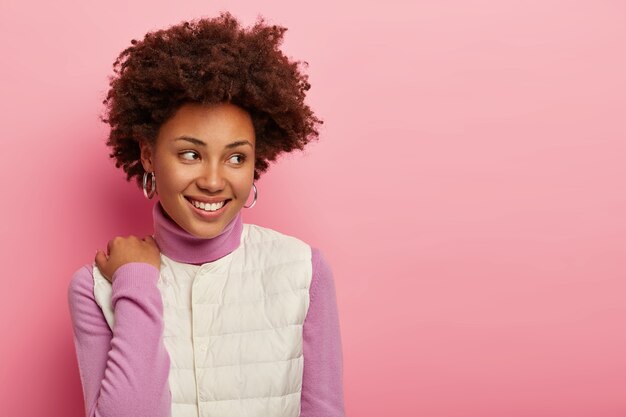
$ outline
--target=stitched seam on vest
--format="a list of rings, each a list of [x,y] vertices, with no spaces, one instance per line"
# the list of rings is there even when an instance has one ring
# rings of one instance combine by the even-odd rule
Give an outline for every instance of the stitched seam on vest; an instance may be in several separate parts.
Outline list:
[[[278,297],[285,294],[297,292],[302,292],[309,289],[307,287],[300,287],[302,288],[297,288],[270,294],[266,297],[261,299],[257,299],[249,300],[243,302],[221,303],[196,303],[192,305],[210,305],[212,306],[217,305],[225,306],[240,305],[249,305],[260,304],[266,300]],[[183,310],[189,310],[189,306],[181,306],[173,304],[163,304],[168,307]]]
[[[270,265],[259,268],[253,268],[246,269],[241,272],[237,272],[229,271],[231,272],[207,271],[210,272],[206,275],[225,275],[229,274],[238,275],[242,275],[249,272],[253,272],[258,271],[265,270],[285,265],[306,261],[310,261],[310,258],[302,258],[294,260]]]
[[[240,363],[225,365],[209,366],[205,367],[201,366],[195,366],[195,369],[211,369],[231,367],[242,367],[260,364],[270,363],[285,362],[293,361],[298,360],[304,355],[302,354],[297,357],[283,360],[274,360],[254,362],[248,362]],[[192,368],[182,368],[185,369],[194,369]]]
[[[307,258],[303,258],[276,264],[264,267],[252,269],[246,269],[240,272],[236,271],[208,271],[204,273],[200,273],[199,275],[209,276],[212,275],[218,275],[222,276],[227,275],[235,275],[240,276],[250,272],[260,271],[295,263],[307,261],[311,261],[311,257]],[[193,265],[197,268],[184,272],[191,272],[197,275],[194,277],[184,278],[184,280],[192,280],[198,277],[198,271],[202,266],[211,264],[209,263],[205,264],[199,265]],[[168,269],[172,270],[171,266],[167,266]],[[169,276],[169,274],[162,274],[165,276]]]
[[[259,399],[276,398],[280,398],[289,396],[302,393],[301,392],[301,390],[299,390],[294,392],[288,393],[284,395],[273,395],[258,397],[251,397],[237,398],[231,399],[215,400],[201,401],[200,399],[200,402],[205,403],[222,402],[229,401],[237,401],[244,400]]]
[[[301,326],[304,324],[298,323],[296,324],[289,324],[284,326],[267,328],[263,329],[247,330],[239,332],[223,333],[217,334],[213,334],[206,336],[195,336],[200,338],[215,337],[219,337],[223,336],[241,334],[259,332],[265,331],[276,330],[296,326]],[[163,338],[167,338],[180,337],[175,335],[164,335]]]
[[[264,244],[283,240],[294,241],[305,243],[301,240],[292,236],[286,235],[276,231],[272,229],[270,229],[272,233],[277,233],[281,235],[276,238],[271,239],[267,240],[255,240],[257,241],[245,242],[250,245]],[[268,228],[261,227],[261,228],[266,229]],[[259,235],[263,234],[264,233],[259,233]]]

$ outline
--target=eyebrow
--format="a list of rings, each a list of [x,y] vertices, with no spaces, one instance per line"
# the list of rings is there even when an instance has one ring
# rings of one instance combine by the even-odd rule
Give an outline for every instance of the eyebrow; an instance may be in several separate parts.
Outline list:
[[[180,140],[184,140],[190,142],[199,146],[203,146],[206,147],[207,145],[206,143],[196,138],[186,136],[182,136],[175,139],[176,141]],[[234,148],[239,146],[246,145],[246,144],[252,147],[252,143],[247,140],[239,140],[234,142],[233,142],[224,146],[228,149]]]

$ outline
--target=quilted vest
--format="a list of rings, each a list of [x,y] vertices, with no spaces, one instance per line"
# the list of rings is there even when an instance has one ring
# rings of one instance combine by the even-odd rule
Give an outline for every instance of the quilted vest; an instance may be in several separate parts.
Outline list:
[[[164,304],[164,328],[163,339],[171,364],[168,381],[172,397],[172,417],[299,417],[303,371],[303,325],[309,306],[309,290],[312,276],[311,247],[299,239],[253,224],[243,224],[240,246],[229,254],[212,262],[196,265],[177,262],[161,254],[160,276],[157,284]],[[112,330],[115,318],[111,298],[112,286],[93,263],[94,296]]]

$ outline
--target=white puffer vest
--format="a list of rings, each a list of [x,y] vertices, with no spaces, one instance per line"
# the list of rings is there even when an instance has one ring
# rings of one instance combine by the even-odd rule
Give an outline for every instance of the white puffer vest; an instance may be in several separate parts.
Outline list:
[[[157,285],[161,293],[164,307],[164,342],[171,364],[168,382],[172,396],[172,417],[295,417],[300,415],[303,366],[302,329],[309,305],[309,290],[312,276],[311,247],[299,239],[253,224],[243,224],[240,246],[229,254],[215,261],[199,265],[180,263],[161,254],[160,276]],[[93,269],[95,298],[112,330],[114,323],[114,312],[111,302],[111,285],[94,264]]]

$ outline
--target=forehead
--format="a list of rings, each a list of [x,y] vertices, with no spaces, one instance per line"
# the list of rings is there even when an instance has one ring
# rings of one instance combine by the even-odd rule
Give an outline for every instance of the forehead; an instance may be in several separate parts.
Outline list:
[[[186,141],[175,141],[180,137],[190,137],[198,139],[204,142],[209,146],[220,146],[238,140],[249,140],[254,146],[255,140],[254,127],[249,113],[240,107],[230,103],[221,103],[219,104],[186,104],[180,107],[171,118],[164,123],[159,130],[158,142],[165,143],[190,143]]]

